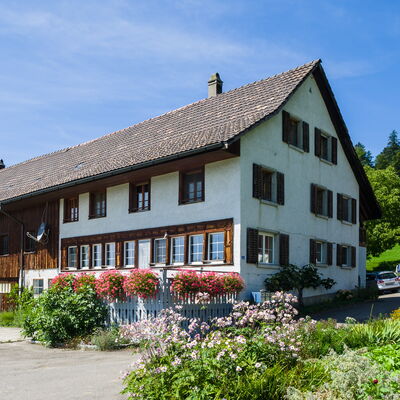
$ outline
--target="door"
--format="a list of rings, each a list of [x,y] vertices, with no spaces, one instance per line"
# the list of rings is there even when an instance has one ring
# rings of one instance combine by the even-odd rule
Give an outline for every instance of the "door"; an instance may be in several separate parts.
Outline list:
[[[149,268],[150,260],[150,240],[146,239],[148,240],[139,240],[138,245],[138,268],[140,269],[144,269]]]

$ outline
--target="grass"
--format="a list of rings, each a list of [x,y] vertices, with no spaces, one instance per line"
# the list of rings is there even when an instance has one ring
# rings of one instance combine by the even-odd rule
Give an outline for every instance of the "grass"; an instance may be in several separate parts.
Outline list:
[[[384,252],[378,257],[373,257],[367,260],[367,271],[391,270],[394,270],[394,267],[398,264],[400,264],[400,245],[397,245],[391,249]]]

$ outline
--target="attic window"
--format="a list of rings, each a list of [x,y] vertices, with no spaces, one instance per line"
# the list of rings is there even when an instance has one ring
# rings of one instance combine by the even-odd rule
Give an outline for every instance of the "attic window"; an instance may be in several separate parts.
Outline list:
[[[283,124],[282,131],[282,140],[290,145],[307,152],[309,151],[309,124],[299,118],[292,115],[285,111],[282,111],[282,120]]]

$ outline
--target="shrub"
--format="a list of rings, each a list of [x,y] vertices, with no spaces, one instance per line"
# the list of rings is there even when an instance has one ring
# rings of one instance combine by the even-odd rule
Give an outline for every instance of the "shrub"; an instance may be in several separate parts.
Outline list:
[[[137,269],[131,271],[130,275],[125,278],[123,285],[124,290],[127,295],[133,296],[135,295],[139,297],[144,299],[152,297],[155,297],[158,289],[159,279],[156,273],[149,269]]]
[[[374,348],[367,353],[366,352],[366,356],[373,360],[382,366],[385,370],[390,371],[396,371],[400,372],[400,343],[395,344],[391,344]]]
[[[24,335],[52,346],[57,344],[66,342],[77,336],[84,336],[92,333],[94,329],[103,325],[106,318],[106,308],[98,297],[93,289],[89,288],[75,292],[71,286],[64,286],[64,290],[59,290],[64,285],[56,285],[43,293],[41,296],[34,300],[32,307],[29,311],[23,324],[23,329]]]
[[[119,349],[123,345],[127,343],[127,340],[123,339],[118,328],[114,327],[109,329],[97,329],[91,337],[91,343],[95,345],[99,351],[109,351]]]
[[[86,291],[84,290],[90,289],[94,291],[95,291],[96,287],[96,279],[94,275],[92,274],[81,273],[76,275],[74,280],[72,282],[72,286],[75,292]]]
[[[184,270],[178,272],[174,277],[171,287],[171,290],[180,297],[187,297],[191,294],[194,294],[200,292],[202,287],[199,274],[195,271],[188,270]]]
[[[349,290],[341,289],[336,292],[335,297],[336,300],[343,301],[350,300],[354,298],[354,296],[353,292]]]
[[[5,312],[0,312],[0,326],[5,327],[15,326],[14,325],[14,315],[15,315],[13,311],[3,311]]]
[[[124,282],[125,278],[122,274],[117,271],[104,271],[99,277],[96,281],[96,291],[99,297],[103,298],[109,301],[113,301],[118,300],[122,301],[126,298],[124,290]]]

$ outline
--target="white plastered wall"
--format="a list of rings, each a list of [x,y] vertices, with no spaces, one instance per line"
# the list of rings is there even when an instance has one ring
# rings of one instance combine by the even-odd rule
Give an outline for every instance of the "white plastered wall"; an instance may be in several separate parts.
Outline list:
[[[337,166],[322,161],[314,155],[314,126],[331,135],[337,137],[335,130],[317,86],[313,78],[309,76],[284,107],[286,111],[309,123],[310,139],[310,153],[305,153],[297,150],[282,141],[282,114],[280,113],[255,128],[241,138],[241,220],[243,228],[241,234],[241,253],[246,255],[246,228],[250,227],[284,233],[290,235],[290,263],[301,266],[309,262],[309,238],[325,240],[330,242],[349,245],[358,247],[358,225],[345,224],[338,220],[336,214],[336,193],[346,194],[359,201],[359,187],[349,163],[338,140]],[[252,197],[252,163],[260,164],[277,170],[285,174],[285,206],[267,205]],[[310,183],[319,184],[333,191],[333,218],[325,219],[317,217],[310,212]],[[333,246],[333,266],[321,267],[320,271],[324,276],[333,278],[337,283],[329,292],[334,292],[340,289],[353,289],[358,283],[358,268],[350,269],[336,267],[336,246]],[[262,289],[265,277],[277,271],[276,267],[264,267],[248,264],[242,259],[242,273],[247,283],[247,293]],[[306,296],[329,293],[322,289],[305,292]],[[357,254],[358,264],[360,259]]]

